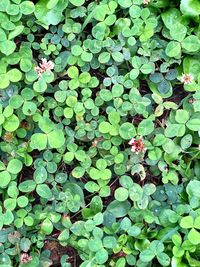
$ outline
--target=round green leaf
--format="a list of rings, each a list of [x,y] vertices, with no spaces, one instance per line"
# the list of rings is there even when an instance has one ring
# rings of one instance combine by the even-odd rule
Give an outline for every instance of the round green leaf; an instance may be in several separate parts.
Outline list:
[[[30,145],[32,149],[44,150],[46,148],[47,144],[47,135],[45,134],[40,133],[36,133],[31,136],[31,140]]]
[[[175,57],[175,58],[180,56],[181,52],[181,47],[180,43],[175,41],[170,41],[172,42],[169,42],[167,46],[165,51],[167,55],[167,56],[171,57]]]
[[[9,132],[14,132],[19,126],[19,121],[18,117],[14,114],[11,115],[11,116],[7,118],[3,125],[4,129]]]
[[[136,131],[134,125],[131,123],[127,122],[125,123],[124,123],[120,126],[119,131],[120,136],[124,139],[126,140],[130,140],[132,138],[136,135]]]
[[[153,122],[149,119],[144,119],[143,121],[139,123],[138,128],[138,134],[142,136],[147,135],[149,135],[152,131],[153,133],[154,127],[154,126]]]
[[[128,190],[122,187],[120,187],[116,189],[115,192],[114,197],[115,195],[115,199],[121,202],[122,202],[124,201],[128,198],[129,194]]]
[[[7,168],[8,171],[13,174],[18,174],[22,169],[23,165],[21,161],[17,159],[11,159],[13,160],[9,161]]]
[[[21,11],[24,15],[28,15],[34,12],[35,8],[34,3],[30,1],[25,1],[21,3],[20,6]]]
[[[2,171],[0,173],[0,186],[1,188],[5,188],[9,183],[11,181],[11,177],[10,173],[6,170]]]
[[[80,6],[84,4],[85,2],[85,0],[70,0],[71,3],[75,6]]]
[[[51,191],[48,185],[44,184],[40,184],[36,187],[36,191],[40,197],[47,199],[51,199],[52,197],[53,196]]]
[[[47,137],[48,135],[48,143],[51,148],[59,148],[63,146],[65,142],[65,139],[64,134],[62,130],[55,130],[53,131],[49,133],[48,133]]]

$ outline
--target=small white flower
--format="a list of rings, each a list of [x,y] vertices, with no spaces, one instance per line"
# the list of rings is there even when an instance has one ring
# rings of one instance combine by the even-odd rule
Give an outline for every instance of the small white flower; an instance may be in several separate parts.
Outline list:
[[[135,138],[132,138],[129,142],[128,144],[132,146],[134,144],[135,140]]]
[[[135,146],[132,146],[131,148],[131,152],[138,154],[140,152],[137,151]]]
[[[137,140],[134,138],[132,138],[129,142],[128,144],[131,145],[131,151],[135,153],[135,154],[139,154],[141,152],[145,152],[146,149],[145,148],[142,138],[140,138]]]
[[[35,67],[35,69],[39,76],[41,76],[41,74],[47,71],[50,71],[54,69],[54,63],[51,61],[49,60],[48,62],[46,58],[42,58],[41,61],[43,62],[39,63],[39,66]]]
[[[181,82],[187,85],[187,84],[191,84],[192,83],[194,79],[193,75],[189,74],[182,74],[181,79],[180,77]]]
[[[32,260],[32,256],[30,256],[26,253],[22,253],[20,256],[20,262],[23,264],[25,264],[31,261]]]
[[[148,4],[149,4],[151,0],[143,0],[143,4],[147,5]]]

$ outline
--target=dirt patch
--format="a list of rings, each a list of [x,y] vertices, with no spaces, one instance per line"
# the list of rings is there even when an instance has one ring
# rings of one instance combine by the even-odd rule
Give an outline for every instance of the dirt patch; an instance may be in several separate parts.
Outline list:
[[[61,246],[58,241],[46,241],[44,247],[45,250],[49,250],[50,252],[50,258],[52,261],[52,265],[50,266],[56,267],[60,267],[60,260],[63,255],[69,255],[68,262],[71,263],[72,267],[79,267],[81,263],[80,257],[75,249],[69,246]]]

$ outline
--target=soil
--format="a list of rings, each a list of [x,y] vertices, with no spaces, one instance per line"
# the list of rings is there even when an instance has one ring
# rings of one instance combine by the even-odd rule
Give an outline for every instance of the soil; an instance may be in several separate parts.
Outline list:
[[[69,255],[68,262],[71,263],[72,267],[79,267],[81,263],[80,258],[76,250],[73,248],[69,246],[64,247],[60,245],[58,241],[46,241],[44,248],[45,250],[49,250],[51,254],[50,253],[50,258],[52,261],[52,265],[50,266],[56,267],[60,267],[60,260],[63,255]]]

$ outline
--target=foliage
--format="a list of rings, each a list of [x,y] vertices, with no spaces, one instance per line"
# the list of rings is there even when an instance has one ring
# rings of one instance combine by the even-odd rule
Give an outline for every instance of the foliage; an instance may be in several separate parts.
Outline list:
[[[105,266],[118,267],[132,266],[145,267],[171,266],[175,267],[200,266],[200,92],[200,30],[199,25],[200,5],[198,0],[114,0],[89,1],[81,0],[41,0],[37,1],[17,0],[2,0],[0,4],[0,130],[1,137],[0,146],[0,267],[19,266],[35,267],[60,266],[101,267]]]

